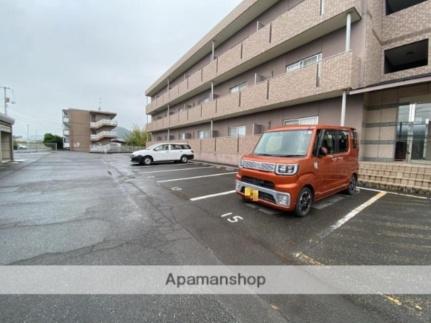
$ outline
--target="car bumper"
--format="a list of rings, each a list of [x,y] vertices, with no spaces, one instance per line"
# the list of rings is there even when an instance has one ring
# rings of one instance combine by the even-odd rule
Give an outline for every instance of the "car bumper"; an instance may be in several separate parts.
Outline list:
[[[140,162],[140,156],[131,156],[131,162]]]
[[[240,180],[236,180],[236,193],[248,199],[244,192],[246,187],[250,188],[259,192],[259,197],[256,202],[268,205],[275,208],[283,210],[291,210],[292,208],[291,194],[287,192],[283,192],[251,184]]]

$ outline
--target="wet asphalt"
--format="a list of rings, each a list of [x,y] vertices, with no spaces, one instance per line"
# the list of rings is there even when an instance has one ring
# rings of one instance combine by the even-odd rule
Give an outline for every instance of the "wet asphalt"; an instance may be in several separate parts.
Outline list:
[[[338,229],[327,234],[328,228],[352,210],[378,193],[364,190],[354,196],[339,194],[316,204],[310,216],[303,219],[242,201],[234,193],[192,202],[193,198],[234,190],[234,169],[196,163],[143,166],[131,165],[128,155],[101,155],[65,152],[17,154],[18,163],[0,166],[0,264],[5,265],[252,265],[314,264],[337,265],[431,265],[431,201],[388,194]],[[57,322],[97,321],[194,322],[283,322],[288,321],[349,322],[430,322],[431,298],[427,296],[196,296],[0,296],[1,321]],[[241,217],[239,222],[229,222],[235,215]]]

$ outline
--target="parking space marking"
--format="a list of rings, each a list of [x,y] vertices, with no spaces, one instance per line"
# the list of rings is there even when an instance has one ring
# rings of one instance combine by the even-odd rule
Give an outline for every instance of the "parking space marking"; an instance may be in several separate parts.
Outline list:
[[[203,196],[195,197],[196,198],[192,198],[189,200],[193,202],[202,200],[216,197],[221,196],[229,195],[235,193],[236,191],[234,190],[230,190],[232,191],[228,191],[219,193],[211,194]]]
[[[382,191],[350,212],[342,218],[332,225],[320,235],[321,240],[322,239],[326,237],[339,228],[358,214],[368,207],[376,202],[387,194],[387,193]]]
[[[214,177],[228,175],[232,175],[237,173],[235,172],[226,172],[228,173],[211,174],[207,175],[197,176],[182,178],[175,179],[161,180],[157,181],[157,183],[166,183],[180,181],[184,181],[197,179]]]
[[[182,171],[195,170],[200,169],[204,169],[215,168],[213,167],[191,167],[187,168],[183,168],[173,169],[160,170],[144,172],[140,172],[139,174],[153,174],[158,173],[171,172]]]
[[[394,192],[381,190],[377,189],[368,188],[362,187],[357,187],[361,190],[369,191],[374,192],[384,192],[388,194],[400,196],[408,197],[417,199],[428,200],[431,198],[423,196],[407,194]]]

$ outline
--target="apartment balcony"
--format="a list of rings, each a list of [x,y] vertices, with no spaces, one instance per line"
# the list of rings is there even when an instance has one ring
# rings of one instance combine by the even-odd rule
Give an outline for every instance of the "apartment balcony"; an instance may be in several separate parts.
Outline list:
[[[358,21],[361,17],[361,0],[325,0],[323,9],[320,5],[320,1],[312,0],[304,0],[296,6],[276,19],[270,24],[262,28],[217,58],[209,64],[186,78],[176,86],[168,90],[152,101],[146,108],[146,113],[150,115],[169,104],[177,104],[205,90],[209,89],[212,82],[216,85],[265,62],[275,58],[284,53],[299,47],[341,28],[346,25],[346,17],[348,13],[352,13],[352,22]]]
[[[65,149],[69,149],[70,147],[70,143],[63,143],[63,148]]]
[[[63,117],[63,123],[65,124],[69,124],[70,119],[67,117]]]
[[[70,130],[66,129],[68,130],[64,129],[66,130],[63,130],[63,135],[65,136],[69,136],[70,134]]]
[[[250,87],[240,92],[221,97],[213,101],[207,102],[164,118],[158,120],[149,124],[148,131],[155,132],[170,128],[176,128],[238,116],[256,112],[309,102],[339,96],[344,90],[354,88],[358,86],[360,74],[360,59],[351,52],[346,52],[324,59],[319,63],[292,72],[288,72]]]
[[[115,120],[107,119],[102,119],[96,122],[91,122],[90,125],[91,129],[97,129],[103,127],[115,127],[117,126],[117,122]]]
[[[112,131],[103,131],[93,135],[92,133],[91,137],[91,141],[98,141],[107,138],[116,138],[116,132]]]

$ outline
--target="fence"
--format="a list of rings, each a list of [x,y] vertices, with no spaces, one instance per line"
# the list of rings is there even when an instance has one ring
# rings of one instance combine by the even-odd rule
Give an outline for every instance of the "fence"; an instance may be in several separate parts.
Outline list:
[[[102,145],[95,145],[91,146],[90,151],[92,153],[132,153],[132,152],[145,149],[145,147],[139,146],[128,146],[119,144],[115,144],[111,143],[112,144]]]
[[[32,142],[19,142],[21,143],[17,143],[14,145],[14,149],[16,152],[25,153],[42,152],[57,151],[58,147],[57,148],[57,143],[52,143]]]

